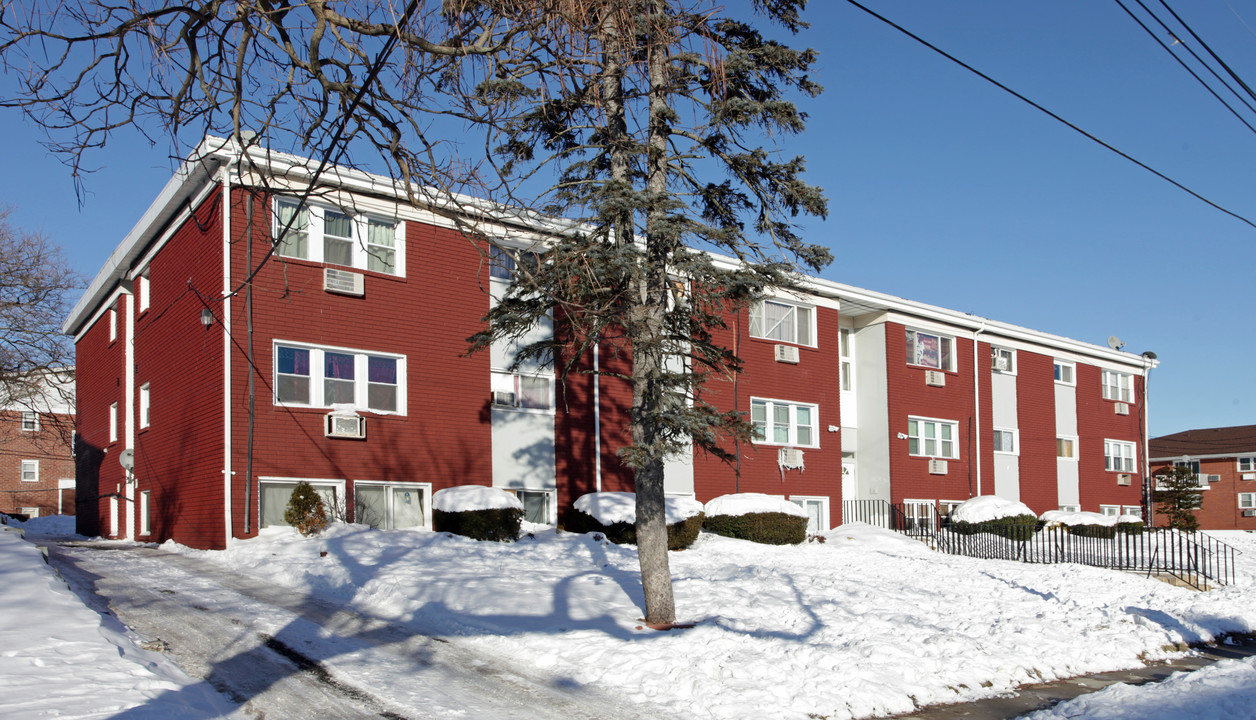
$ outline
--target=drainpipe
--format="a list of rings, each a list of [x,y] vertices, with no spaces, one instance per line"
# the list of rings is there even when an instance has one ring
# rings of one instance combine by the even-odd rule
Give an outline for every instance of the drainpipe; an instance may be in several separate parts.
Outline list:
[[[224,548],[233,536],[232,499],[232,484],[234,473],[232,465],[232,416],[231,331],[231,186],[232,166],[238,162],[238,147],[233,143],[232,148],[233,154],[224,167],[221,175],[222,193],[222,254],[223,292],[222,313],[223,343],[223,422],[224,540]]]
[[[594,459],[595,475],[595,492],[602,492],[602,474],[600,405],[600,338],[595,338],[593,349],[593,382],[594,430],[594,445],[595,455]]]
[[[1143,476],[1144,496],[1143,500],[1147,511],[1146,527],[1154,527],[1154,504],[1151,499],[1151,492],[1152,482],[1150,478],[1149,455],[1149,387],[1150,371],[1158,356],[1152,351],[1145,351],[1141,355],[1145,362],[1144,369],[1144,392],[1141,405],[1143,424]]]
[[[979,327],[973,334],[973,363],[975,410],[974,414],[976,428],[974,433],[975,441],[975,450],[976,484],[977,496],[982,496],[982,464],[980,392],[980,372],[981,366],[978,355],[979,344],[978,339],[981,334],[985,332],[986,322],[983,318]]]
[[[124,288],[121,298],[125,306],[124,318],[125,328],[125,385],[124,398],[125,406],[123,422],[125,426],[124,448],[133,452],[136,446],[136,414],[135,410],[136,398],[136,352],[134,339],[135,333],[135,297],[129,284]],[[124,470],[123,511],[126,517],[125,536],[128,540],[135,540],[135,509],[136,481],[135,470],[133,466]]]

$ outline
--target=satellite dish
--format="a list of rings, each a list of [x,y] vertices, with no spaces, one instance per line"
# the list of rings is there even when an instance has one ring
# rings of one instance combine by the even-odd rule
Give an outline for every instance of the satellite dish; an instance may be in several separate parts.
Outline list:
[[[1125,345],[1125,343],[1121,341],[1118,337],[1114,336],[1108,336],[1107,343],[1109,347],[1115,350],[1121,350]]]
[[[119,456],[119,464],[125,469],[129,471],[133,469],[134,465],[134,449],[126,449],[121,452]]]

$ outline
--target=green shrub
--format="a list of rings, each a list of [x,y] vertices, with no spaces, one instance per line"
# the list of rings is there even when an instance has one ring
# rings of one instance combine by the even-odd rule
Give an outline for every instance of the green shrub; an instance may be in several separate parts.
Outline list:
[[[637,544],[635,524],[623,522],[614,523],[610,525],[603,525],[589,514],[577,510],[572,513],[572,520],[566,529],[578,533],[601,532],[612,542],[619,544]],[[704,515],[700,513],[687,519],[667,526],[669,550],[678,550],[687,548],[692,545],[703,525]]]
[[[433,510],[433,527],[436,532],[447,532],[468,537],[477,540],[507,542],[512,542],[518,539],[524,510],[516,508],[499,508],[454,512]]]
[[[1121,522],[1117,523],[1116,528],[1117,532],[1128,534],[1141,534],[1145,527],[1143,521],[1132,521],[1130,522]]]
[[[304,536],[315,534],[323,530],[328,524],[327,510],[321,498],[308,482],[302,481],[296,485],[284,513],[284,520],[291,526],[295,527]]]
[[[1067,526],[1068,532],[1073,535],[1083,537],[1111,539],[1115,537],[1117,530],[1117,526],[1111,526],[1092,524],[1075,525]]]
[[[950,531],[963,535],[972,535],[980,533],[989,533],[1012,540],[1020,541],[1029,540],[1039,528],[1039,522],[1036,516],[1025,514],[1000,518],[982,523],[971,523],[960,521],[952,521],[948,527]]]
[[[757,512],[741,515],[716,515],[707,517],[703,525],[704,530],[720,535],[765,544],[779,545],[803,543],[806,539],[807,518],[781,512]]]

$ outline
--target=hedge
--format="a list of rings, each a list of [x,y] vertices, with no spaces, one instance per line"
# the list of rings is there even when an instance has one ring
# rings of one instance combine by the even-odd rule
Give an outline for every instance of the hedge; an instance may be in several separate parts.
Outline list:
[[[1112,526],[1093,524],[1067,525],[1067,529],[1070,534],[1081,537],[1111,539],[1115,537],[1117,532],[1117,527],[1113,525]]]
[[[518,539],[524,510],[516,508],[499,508],[452,512],[433,509],[433,527],[436,532],[447,532],[468,537],[477,540],[487,540],[505,542],[512,542]]]
[[[724,536],[772,545],[798,544],[805,541],[808,518],[781,512],[757,512],[740,515],[714,515],[706,518],[703,527],[707,531]]]
[[[1030,539],[1039,527],[1039,520],[1034,515],[1016,515],[979,523],[971,523],[959,521],[954,521],[947,526],[950,531],[963,535],[971,535],[981,533],[989,533],[1012,540],[1022,541]]]
[[[632,523],[620,522],[604,525],[587,513],[575,510],[567,530],[578,533],[601,532],[612,542],[619,544],[630,544],[635,545],[637,541],[635,527]],[[692,545],[703,525],[704,515],[700,513],[685,520],[667,525],[668,550],[678,550],[687,548]]]

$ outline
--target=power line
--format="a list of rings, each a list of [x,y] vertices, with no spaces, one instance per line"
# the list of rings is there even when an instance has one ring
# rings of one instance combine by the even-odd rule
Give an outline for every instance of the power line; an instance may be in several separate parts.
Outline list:
[[[1188,24],[1169,6],[1165,0],[1160,0],[1161,4],[1174,18],[1181,26],[1187,30],[1190,34],[1226,72],[1229,76],[1245,90],[1250,97],[1256,98],[1256,93],[1234,72]]]
[[[967,64],[890,20],[866,7],[855,0],[847,0],[848,3],[912,39],[931,50],[1045,114],[1076,132],[1187,193],[1193,197],[1255,229],[1256,223],[1214,202],[1117,148],[982,72]]]

